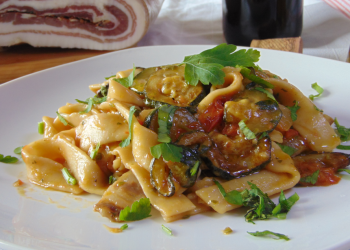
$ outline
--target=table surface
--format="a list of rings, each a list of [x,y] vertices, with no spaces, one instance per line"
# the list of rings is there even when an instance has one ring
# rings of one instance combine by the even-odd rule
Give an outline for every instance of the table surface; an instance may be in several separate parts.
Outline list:
[[[161,11],[157,19],[151,26],[144,38],[139,42],[137,46],[146,46],[176,44],[219,44],[225,42],[221,25],[222,21],[221,6],[221,0],[191,0],[193,1],[181,0],[175,1],[169,0],[165,0]],[[302,37],[303,43],[303,53],[310,55],[333,59],[335,60],[346,61],[350,43],[350,20],[339,11],[335,10],[321,0],[304,0],[304,21]],[[36,48],[23,44],[10,47],[0,47],[0,84],[28,74],[48,68],[75,61],[110,52],[111,51],[102,51],[75,49],[47,48]],[[203,18],[202,12],[210,10]],[[179,34],[174,37],[173,34]]]

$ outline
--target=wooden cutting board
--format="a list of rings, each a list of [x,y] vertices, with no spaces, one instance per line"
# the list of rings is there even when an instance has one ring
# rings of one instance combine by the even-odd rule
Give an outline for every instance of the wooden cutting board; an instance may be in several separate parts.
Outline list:
[[[0,84],[17,78],[25,75],[56,66],[67,63],[107,53],[112,51],[102,51],[92,50],[72,49],[50,48],[35,48],[29,45],[24,44],[8,47],[0,47]]]
[[[10,47],[0,47],[0,84],[4,83],[22,76],[42,70],[63,64],[107,53],[112,51],[100,51],[92,50],[72,49],[50,48],[35,48],[29,45],[23,44]],[[301,53],[302,49],[301,37],[297,38],[272,39],[262,40],[252,40],[251,47],[272,49],[297,52]]]

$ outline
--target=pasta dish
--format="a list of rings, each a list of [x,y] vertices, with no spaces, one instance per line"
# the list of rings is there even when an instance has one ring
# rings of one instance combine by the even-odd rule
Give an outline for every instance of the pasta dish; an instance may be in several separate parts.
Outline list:
[[[95,194],[102,197],[93,209],[114,222],[122,221],[121,212],[139,202],[147,200],[162,216],[167,223],[208,211],[213,211],[223,214],[242,205],[226,200],[222,188],[228,193],[234,191],[242,192],[254,185],[269,196],[280,193],[297,185],[317,185],[326,186],[339,182],[337,171],[349,165],[349,155],[332,151],[341,143],[340,136],[332,126],[333,120],[316,107],[311,100],[287,80],[251,63],[236,62],[229,66],[222,61],[208,64],[208,54],[229,48],[224,44],[197,55],[186,57],[183,63],[146,68],[133,68],[121,71],[102,82],[88,86],[95,95],[84,101],[78,100],[75,104],[68,103],[58,109],[57,117],[51,118],[46,116],[42,117],[43,138],[27,145],[22,150],[22,156],[27,168],[28,179],[33,183],[42,187],[77,195],[85,193]],[[252,49],[227,53],[234,59],[253,55],[258,52]],[[210,76],[198,73],[196,66],[204,63]],[[317,172],[316,179],[309,181]]]

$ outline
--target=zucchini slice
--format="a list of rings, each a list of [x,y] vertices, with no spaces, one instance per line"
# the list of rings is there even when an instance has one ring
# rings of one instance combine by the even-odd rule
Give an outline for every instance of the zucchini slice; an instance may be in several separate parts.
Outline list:
[[[195,86],[190,85],[185,82],[184,76],[184,72],[185,66],[169,65],[165,66],[151,74],[144,88],[145,97],[146,97],[145,104],[154,107],[158,107],[165,103],[175,106],[182,107],[186,107],[190,108],[193,113],[198,104],[205,96],[205,92],[203,87],[201,83],[199,83]]]
[[[162,195],[168,197],[173,196],[175,193],[175,186],[172,180],[172,176],[170,171],[168,167],[165,162],[161,159],[159,159],[153,158],[150,164],[150,181],[152,186]]]
[[[247,127],[255,134],[260,134],[264,132],[270,133],[277,125],[282,117],[282,112],[279,107],[278,103],[268,98],[266,94],[262,92],[255,90],[245,90],[240,97],[233,101],[229,101],[225,103],[224,112],[224,119],[226,123],[233,124],[238,124],[242,120],[244,120]]]
[[[208,168],[217,176],[226,179],[231,179],[241,177],[260,170],[270,162],[271,158],[271,139],[267,136],[262,138],[256,142],[256,140],[247,140],[243,134],[238,134],[233,140],[222,134],[213,131],[209,135],[214,144],[202,155]]]
[[[156,71],[161,69],[161,67],[151,67],[149,68],[143,69],[141,72],[134,77],[133,83],[130,89],[140,94],[144,94],[144,88],[150,76],[151,75],[156,72]]]

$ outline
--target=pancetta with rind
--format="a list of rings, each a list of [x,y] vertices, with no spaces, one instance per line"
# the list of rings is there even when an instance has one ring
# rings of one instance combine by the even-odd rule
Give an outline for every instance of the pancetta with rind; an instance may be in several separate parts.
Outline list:
[[[130,47],[136,44],[146,33],[150,24],[155,20],[160,10],[163,0],[51,0],[0,0],[0,46],[9,46],[21,43],[27,43],[33,46],[40,47],[50,47],[79,48],[101,50],[115,50]]]

